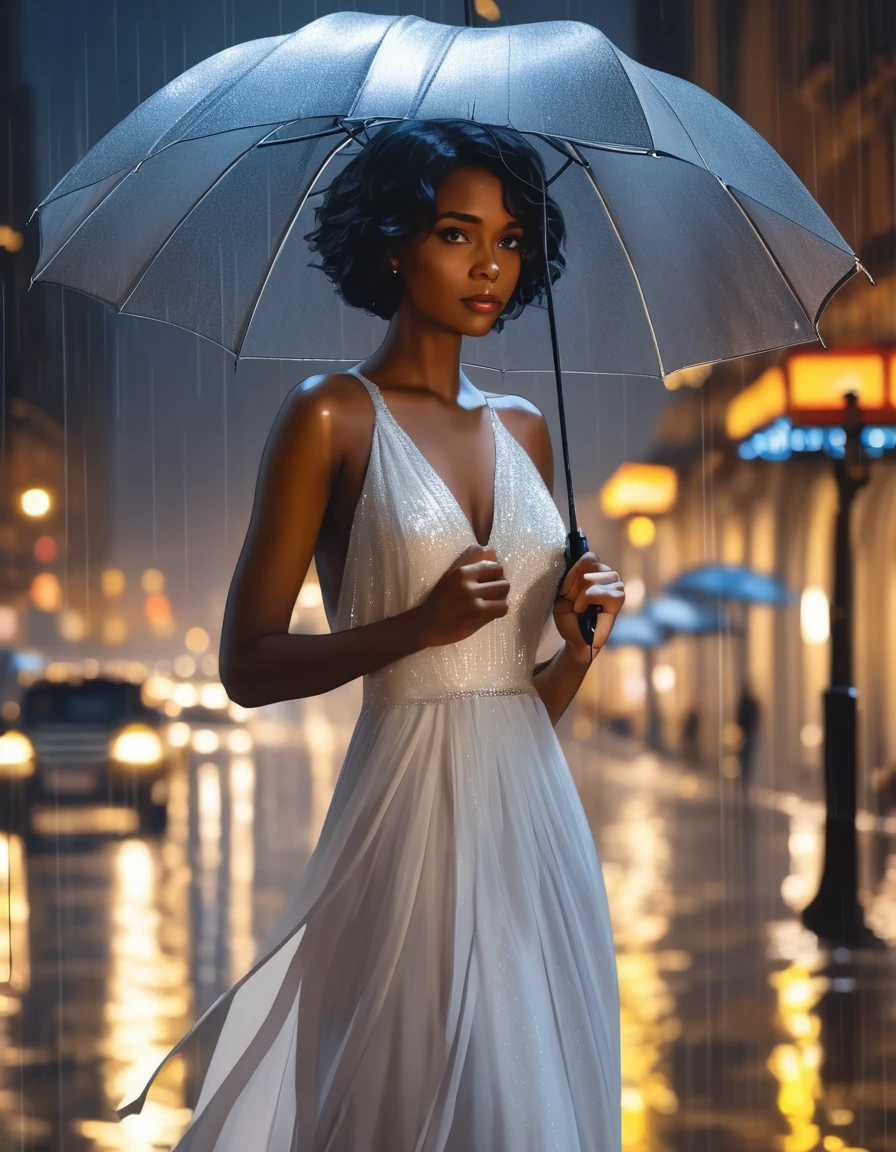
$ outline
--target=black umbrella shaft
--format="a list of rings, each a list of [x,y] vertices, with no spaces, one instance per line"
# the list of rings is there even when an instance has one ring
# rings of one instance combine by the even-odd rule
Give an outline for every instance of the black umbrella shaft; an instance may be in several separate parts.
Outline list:
[[[577,532],[577,526],[566,424],[559,350],[549,262],[546,202],[547,196],[547,185],[543,184],[543,233],[545,268],[545,284],[549,319],[552,354],[554,367],[563,459],[568,501],[570,535]]]
[[[464,7],[465,23],[467,27],[474,27],[474,0],[464,0]]]

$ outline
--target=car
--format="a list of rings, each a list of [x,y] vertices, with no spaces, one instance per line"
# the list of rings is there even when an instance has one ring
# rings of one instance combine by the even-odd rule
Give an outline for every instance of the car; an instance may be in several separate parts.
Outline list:
[[[24,807],[32,836],[82,832],[164,832],[167,822],[168,777],[172,753],[165,739],[165,716],[143,702],[140,683],[102,676],[80,680],[37,680],[23,691],[17,723],[0,737],[0,777],[6,794],[0,810],[12,814]]]

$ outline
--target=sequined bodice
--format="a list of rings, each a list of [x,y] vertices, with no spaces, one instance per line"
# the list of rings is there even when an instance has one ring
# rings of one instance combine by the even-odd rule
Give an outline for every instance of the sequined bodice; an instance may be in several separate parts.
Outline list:
[[[529,456],[489,405],[495,438],[494,514],[489,543],[503,564],[509,590],[507,615],[491,621],[462,641],[418,651],[364,677],[364,703],[398,704],[458,695],[533,691],[531,681],[536,652],[548,622],[565,563],[566,528],[549,492]],[[477,538],[469,521],[445,483],[394,418],[377,386],[352,368],[372,398],[375,416],[369,463],[353,519],[345,568],[335,613],[334,630],[343,630],[394,616],[420,604],[444,573]]]

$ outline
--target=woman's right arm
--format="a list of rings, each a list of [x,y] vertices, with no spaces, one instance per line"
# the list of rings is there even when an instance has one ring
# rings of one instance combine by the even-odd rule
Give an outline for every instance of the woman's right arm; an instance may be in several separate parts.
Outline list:
[[[224,616],[220,652],[220,676],[227,693],[236,703],[249,707],[323,693],[423,648],[419,612],[412,611],[366,626],[326,635],[289,634],[288,629],[294,605],[312,559],[332,487],[342,462],[337,425],[340,412],[332,391],[309,379],[291,390],[278,414],[263,453],[247,535],[231,583]]]

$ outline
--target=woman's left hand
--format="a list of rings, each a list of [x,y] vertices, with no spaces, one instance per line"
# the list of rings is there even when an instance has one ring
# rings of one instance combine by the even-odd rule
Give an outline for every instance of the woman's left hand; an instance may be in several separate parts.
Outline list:
[[[594,553],[589,551],[577,560],[565,575],[560,587],[553,611],[554,622],[570,653],[587,665],[606,642],[625,600],[624,585],[617,572],[601,562]],[[584,611],[590,604],[598,604],[601,609],[597,616],[593,642],[591,648],[581,635],[577,614]]]

